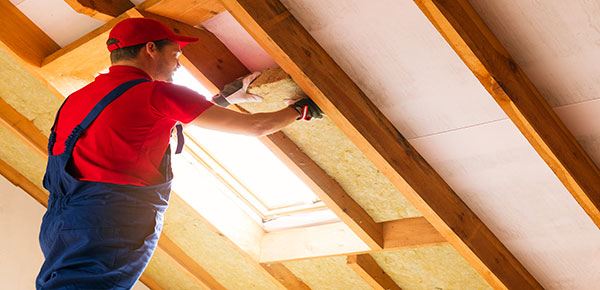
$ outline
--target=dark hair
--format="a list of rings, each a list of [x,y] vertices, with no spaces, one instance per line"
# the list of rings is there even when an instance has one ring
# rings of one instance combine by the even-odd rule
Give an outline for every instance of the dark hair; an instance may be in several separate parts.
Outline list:
[[[110,57],[111,63],[114,63],[121,60],[126,60],[135,58],[139,53],[143,47],[145,47],[146,43],[142,43],[144,44],[140,44],[132,46],[120,48],[114,50],[110,53]],[[165,46],[172,41],[168,39],[161,39],[163,40],[152,41],[156,46],[159,51]],[[107,46],[120,42],[114,38],[110,38],[107,42]]]

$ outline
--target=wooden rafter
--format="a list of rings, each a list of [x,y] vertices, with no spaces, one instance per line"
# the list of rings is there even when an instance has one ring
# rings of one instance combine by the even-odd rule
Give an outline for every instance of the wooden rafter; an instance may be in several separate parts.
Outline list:
[[[443,245],[448,243],[432,225],[424,217],[415,217],[380,223],[383,228],[383,249],[370,249],[362,242],[348,226],[341,222],[337,223],[266,233],[262,239],[260,263],[272,263],[293,261],[345,255],[370,253],[374,252]],[[321,242],[314,244],[316,240]],[[286,245],[284,248],[279,245]]]
[[[292,141],[283,132],[277,132],[260,139],[267,147],[319,197],[359,238],[372,249],[383,249],[383,234],[382,225],[375,222],[362,207],[355,202],[336,181],[332,178],[308,156]]]
[[[199,38],[198,42],[192,43],[183,48],[182,64],[205,86],[214,92],[236,78],[247,73],[246,67],[210,32],[170,19],[134,8],[127,11],[98,28],[65,47],[53,53],[45,58],[42,63],[42,75],[49,81],[64,95],[68,95],[93,80],[96,74],[110,66],[109,53],[105,48],[109,32],[118,22],[131,17],[146,17],[159,20],[177,33]]]
[[[197,284],[209,289],[214,289],[218,290],[223,289],[223,290],[227,289],[224,287],[196,262],[190,257],[165,234],[163,233],[160,238],[158,248],[157,246],[157,251],[167,257],[171,261],[184,273]]]
[[[131,1],[127,0],[64,0],[74,10],[79,13],[84,14],[96,19],[104,21],[108,21],[117,16],[134,7],[134,5]]]
[[[300,280],[286,267],[282,264],[278,263],[269,263],[260,265],[272,276],[288,289],[310,290],[310,288],[305,283]]]
[[[16,7],[8,0],[0,0],[0,9],[1,13],[0,22],[0,41],[4,42],[11,50],[21,58],[28,63],[39,67],[45,57],[60,49],[60,46],[47,35]]]
[[[198,42],[189,44],[182,49],[182,54],[186,61],[184,65],[188,63],[193,67],[186,66],[186,69],[191,70],[196,77],[199,71],[204,77],[198,79],[204,86],[209,88],[213,86],[220,89],[233,80],[248,73],[248,71],[245,67],[227,48],[217,37],[207,30],[199,29],[184,23],[148,12],[139,10],[139,12],[145,17],[158,20],[178,34],[200,38]],[[207,83],[202,80],[208,80],[211,83]]]
[[[16,136],[40,157],[47,159],[47,152],[45,149],[48,140],[32,122],[17,111],[0,97],[0,124]]]
[[[225,9],[219,0],[196,0],[192,1],[170,0],[147,0],[138,6],[138,9],[146,11],[169,18],[174,19],[192,26],[197,26],[221,12],[225,10]]]
[[[46,143],[39,140],[47,140],[47,137],[42,134],[33,123],[7,104],[4,104],[0,110],[0,120],[19,120],[14,125],[19,127],[8,128],[15,136],[22,140],[38,140],[29,142],[31,145],[37,147],[34,151],[39,152],[44,152],[47,159]],[[48,193],[34,184],[8,164],[0,160],[0,173],[4,176],[12,183],[21,188],[41,204],[47,207]],[[158,246],[158,250],[167,253],[178,268],[185,269],[184,273],[191,273],[195,276],[203,270],[189,262],[191,258],[187,256],[176,248],[170,248],[172,244],[164,242]],[[206,283],[211,284],[213,282],[209,278]],[[197,279],[204,276],[198,275],[196,278]],[[0,124],[9,124],[5,122],[0,122]],[[187,266],[194,266],[189,270]],[[0,98],[0,102],[3,102]]]
[[[375,290],[402,290],[392,279],[377,263],[369,254],[363,254],[361,255],[352,255],[347,257],[347,264],[364,280]]]
[[[223,237],[224,241],[242,256],[247,262],[253,266],[279,289],[285,290],[286,289],[296,289],[294,286],[304,284],[290,272],[286,272],[282,267],[286,268],[282,264],[276,272],[272,273],[257,261],[256,257],[252,256],[249,252],[243,249],[226,235],[225,235],[205,217],[180,197],[176,195],[172,195],[171,199],[178,199],[177,203],[182,204],[182,206],[189,208],[189,211],[194,213],[196,219],[201,220],[216,234]]]
[[[344,72],[280,2],[276,0],[255,1],[247,0],[223,0],[224,5],[237,20],[297,83],[323,110],[332,120],[423,215],[492,286],[498,289],[543,289],[533,277],[439,175],[408,142],[391,123]]]
[[[415,2],[500,106],[569,191],[598,227],[600,227],[600,171],[592,160],[565,126],[528,78],[472,7],[466,0],[445,1],[431,0],[416,0]]]
[[[2,160],[0,160],[0,174],[4,176],[8,180],[16,186],[19,187],[42,205],[47,208],[48,198],[48,193],[37,186],[11,166]],[[152,285],[147,285],[150,289],[154,290],[159,289],[157,290],[163,289],[155,281],[143,273],[140,279],[144,284],[146,283],[142,281],[148,281]]]

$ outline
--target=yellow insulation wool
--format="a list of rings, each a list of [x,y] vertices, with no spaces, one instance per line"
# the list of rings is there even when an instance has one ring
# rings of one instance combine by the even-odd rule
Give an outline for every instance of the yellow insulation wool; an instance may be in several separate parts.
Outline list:
[[[323,258],[311,260],[306,260],[290,262],[285,262],[284,265],[313,290],[368,290],[372,289],[362,278],[347,265],[345,255],[339,257]]]
[[[421,215],[388,180],[343,133],[329,118],[325,117],[321,120],[313,120],[309,122],[296,122],[282,130],[293,142],[342,186],[345,190],[358,204],[362,206],[375,221],[379,222]],[[261,103],[247,103],[240,105],[245,109],[251,112],[273,111],[284,108],[286,104],[282,100],[292,99],[302,94],[302,90],[280,68],[265,71],[250,87],[249,92],[265,98]]]
[[[152,257],[144,273],[144,274],[149,276],[166,290],[178,290],[182,289],[191,290],[204,290],[201,286],[182,272],[167,258],[160,254],[155,253]]]
[[[0,126],[0,160],[2,160],[18,171],[29,180],[31,181],[40,188],[43,188],[42,183],[46,165],[46,160],[36,153],[10,132],[2,126]]]
[[[30,74],[26,71],[7,53],[0,48],[0,97],[23,115],[30,120],[47,136],[53,123],[56,111],[60,106],[61,100]]]
[[[275,290],[278,288],[240,253],[222,236],[216,233],[206,224],[198,218],[198,214],[192,209],[179,203],[184,202],[180,199],[173,199],[165,216],[165,224],[163,232],[167,234],[174,242],[209,273],[221,284],[227,289],[268,290],[270,289]],[[210,192],[198,192],[198,194],[210,194]]]
[[[458,253],[451,245],[440,246],[373,253],[371,255],[382,269],[404,290],[463,290],[467,289],[472,290],[489,290],[493,289],[489,285]]]

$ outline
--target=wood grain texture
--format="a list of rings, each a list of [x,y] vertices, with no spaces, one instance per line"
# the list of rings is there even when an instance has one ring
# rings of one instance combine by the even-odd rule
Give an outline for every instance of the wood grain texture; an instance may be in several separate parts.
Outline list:
[[[369,254],[363,254],[361,255],[352,255],[347,257],[347,264],[362,278],[375,290],[402,290],[392,279],[377,263]]]
[[[0,122],[10,126],[9,131],[22,140],[36,152],[42,156],[42,158],[47,159],[47,137],[41,133],[31,120],[29,120],[0,99]],[[41,204],[47,207],[48,193],[38,187],[13,168],[0,159],[0,173],[16,186],[20,187]],[[188,262],[192,259],[184,253],[178,252],[179,248],[171,249],[167,247],[171,244],[167,243],[167,245],[157,246],[163,251],[176,254],[176,261],[180,261]],[[184,269],[184,272],[196,274],[198,270],[195,268],[189,269],[185,268],[193,264],[187,265],[176,264],[179,268]],[[149,277],[146,281],[152,281]],[[140,279],[144,278],[143,274]]]
[[[448,243],[440,233],[423,217],[417,217],[385,222],[378,224],[383,227],[384,247],[379,249],[369,249],[355,234],[347,225],[342,222],[266,233],[261,242],[261,251],[260,262],[267,263],[285,262],[339,256],[387,251],[443,245]]]
[[[161,22],[171,29],[177,34],[199,38],[199,41],[189,44],[182,49],[183,54],[189,63],[209,81],[218,88],[222,88],[228,83],[241,76],[248,74],[249,72],[241,62],[211,33],[205,30],[196,28],[187,24],[151,13],[146,11],[139,11],[143,16],[157,20]]]
[[[93,81],[96,74],[110,66],[110,54],[106,47],[106,43],[110,30],[118,23],[123,20],[133,17],[141,17],[141,14],[135,9],[130,9],[124,13],[68,45],[45,58],[42,64],[41,74],[62,94],[67,96],[78,89]]]
[[[0,174],[2,175],[13,184],[18,187],[19,187],[29,194],[30,196],[41,204],[45,207],[47,207],[48,199],[48,193],[38,187],[34,184],[28,179],[15,169],[8,164],[2,160],[0,160]]]
[[[453,1],[417,0],[417,4],[448,42],[525,137],[599,228],[600,226],[600,171],[588,155],[558,117],[507,51],[467,1],[463,0]]]
[[[312,289],[305,284],[305,283],[300,280],[286,267],[280,263],[265,263],[260,265],[277,280],[287,289],[298,289],[303,290],[301,289],[307,290]]]
[[[299,149],[297,145],[281,132],[277,132],[270,135],[259,138],[270,150],[324,202],[360,239],[372,249],[379,249],[383,248],[383,234],[382,225],[375,222],[362,207],[355,202],[335,180],[331,177],[301,150]]]
[[[395,128],[379,110],[316,42],[281,3],[275,0],[261,1],[246,1],[222,0],[226,7],[238,21],[275,59],[292,77],[298,84],[325,112],[383,173],[480,274],[496,289],[543,289],[540,285],[487,227],[468,207]]]
[[[148,275],[142,275],[139,279],[140,282],[142,283],[151,290],[164,290],[164,289],[159,283],[154,280]]]
[[[104,21],[109,21],[113,18],[118,16],[128,10],[134,7],[133,3],[128,0],[64,0],[74,10],[79,13],[84,14],[96,19]]]
[[[160,238],[158,243],[157,252],[165,256],[174,263],[177,267],[198,284],[207,289],[226,289],[194,260],[190,257],[166,235],[164,233]]]
[[[48,154],[46,149],[45,149],[48,142],[48,139],[31,121],[21,114],[10,105],[0,98],[0,125],[2,125],[21,140],[25,144],[29,147],[41,157],[47,159]]]
[[[169,18],[174,19],[192,26],[196,26],[221,12],[223,12],[225,9],[219,0],[149,0],[139,5],[139,9]]]
[[[2,17],[0,17],[0,40],[4,43],[16,54],[26,62],[36,66],[40,66],[44,58],[49,55],[60,49],[59,45],[47,35],[16,7],[8,0],[0,0],[0,9]]]
[[[408,218],[385,222],[383,224],[384,246],[384,250],[392,250],[441,245],[449,242],[429,223],[426,218],[420,217]]]

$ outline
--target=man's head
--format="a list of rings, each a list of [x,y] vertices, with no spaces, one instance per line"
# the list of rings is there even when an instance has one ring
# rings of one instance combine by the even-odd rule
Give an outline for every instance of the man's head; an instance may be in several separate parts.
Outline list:
[[[197,41],[197,38],[183,36],[174,34],[171,30],[161,23],[155,20],[147,18],[130,18],[120,22],[111,30],[107,43],[107,47],[111,54],[111,61],[113,64],[124,63],[136,66],[142,68],[155,79],[162,80],[168,80],[174,71],[179,65],[177,59],[181,48],[191,42]]]

